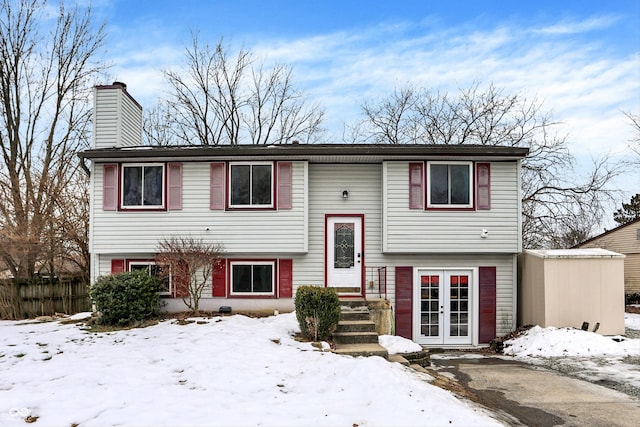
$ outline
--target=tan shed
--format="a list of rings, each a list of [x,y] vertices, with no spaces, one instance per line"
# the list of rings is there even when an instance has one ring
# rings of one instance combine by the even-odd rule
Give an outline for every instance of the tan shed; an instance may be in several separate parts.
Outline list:
[[[519,268],[520,272],[519,309],[519,325],[531,325],[580,328],[584,322],[588,322],[590,331],[599,323],[598,333],[605,335],[625,334],[624,319],[624,255],[598,248],[588,249],[544,250],[526,250],[520,256]]]

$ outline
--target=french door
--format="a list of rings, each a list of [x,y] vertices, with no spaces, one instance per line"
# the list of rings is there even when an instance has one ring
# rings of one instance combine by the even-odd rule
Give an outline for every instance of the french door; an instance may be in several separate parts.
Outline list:
[[[414,335],[418,343],[427,345],[450,344],[472,344],[472,337],[473,329],[472,320],[473,270],[441,270],[419,269],[417,273],[417,282],[414,287],[415,291],[414,296]]]

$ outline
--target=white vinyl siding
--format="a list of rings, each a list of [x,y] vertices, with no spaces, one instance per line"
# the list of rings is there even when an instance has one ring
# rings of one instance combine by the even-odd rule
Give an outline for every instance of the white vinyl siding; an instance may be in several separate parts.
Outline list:
[[[162,237],[176,235],[190,235],[212,243],[222,243],[227,253],[248,253],[261,254],[284,253],[306,253],[307,246],[306,162],[293,162],[292,192],[293,204],[291,209],[281,210],[215,211],[210,209],[210,162],[190,162],[183,164],[183,208],[179,211],[140,212],[134,211],[103,211],[102,206],[102,164],[95,164],[93,171],[92,235],[91,248],[92,253],[154,253],[158,242]]]
[[[142,110],[121,88],[94,88],[94,143],[93,148],[102,148],[136,146],[141,145],[142,141]]]
[[[293,268],[294,286],[302,284],[324,286],[325,238],[325,214],[364,214],[364,230],[365,236],[364,263],[380,261],[380,255],[381,170],[379,164],[310,164],[309,169],[309,252],[304,258],[299,260],[294,257]],[[345,199],[341,196],[344,190],[349,191],[349,197]]]
[[[517,253],[519,249],[519,222],[518,201],[519,195],[517,162],[491,162],[491,210],[422,210],[409,208],[409,162],[389,162],[383,163],[383,178],[385,182],[383,190],[383,252],[391,253]],[[481,238],[482,230],[487,230],[487,238]]]

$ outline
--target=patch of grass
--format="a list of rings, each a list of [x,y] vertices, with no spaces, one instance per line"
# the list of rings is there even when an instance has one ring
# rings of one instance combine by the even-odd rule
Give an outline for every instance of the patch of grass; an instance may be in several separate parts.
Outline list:
[[[82,329],[89,332],[98,333],[107,333],[119,331],[124,330],[129,330],[139,328],[143,328],[156,325],[159,323],[159,319],[150,319],[143,321],[124,326],[95,324],[97,323],[90,324],[87,328]]]
[[[14,356],[17,358],[21,358],[25,356],[27,354],[23,353],[19,353]]]

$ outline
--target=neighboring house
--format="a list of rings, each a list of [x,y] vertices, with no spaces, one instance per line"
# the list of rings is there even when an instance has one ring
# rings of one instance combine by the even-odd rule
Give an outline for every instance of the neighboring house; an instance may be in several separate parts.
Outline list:
[[[575,246],[575,248],[602,248],[622,254],[626,255],[624,263],[624,288],[626,294],[636,293],[640,292],[640,218],[639,218],[610,230]]]
[[[231,306],[235,311],[267,309],[292,310],[296,288],[301,285],[330,286],[343,298],[389,299],[395,314],[395,333],[426,345],[476,346],[512,330],[516,324],[517,254],[521,252],[520,161],[529,151],[523,148],[458,145],[360,145],[352,144],[141,147],[141,108],[121,84],[95,87],[94,146],[80,155],[83,160],[91,160],[91,194],[90,250],[92,255],[92,280],[101,275],[153,265],[158,240],[173,235],[189,235],[225,245],[225,263],[217,270],[200,303],[202,310],[217,310],[221,306]],[[173,281],[165,289],[169,311],[186,310]]]

